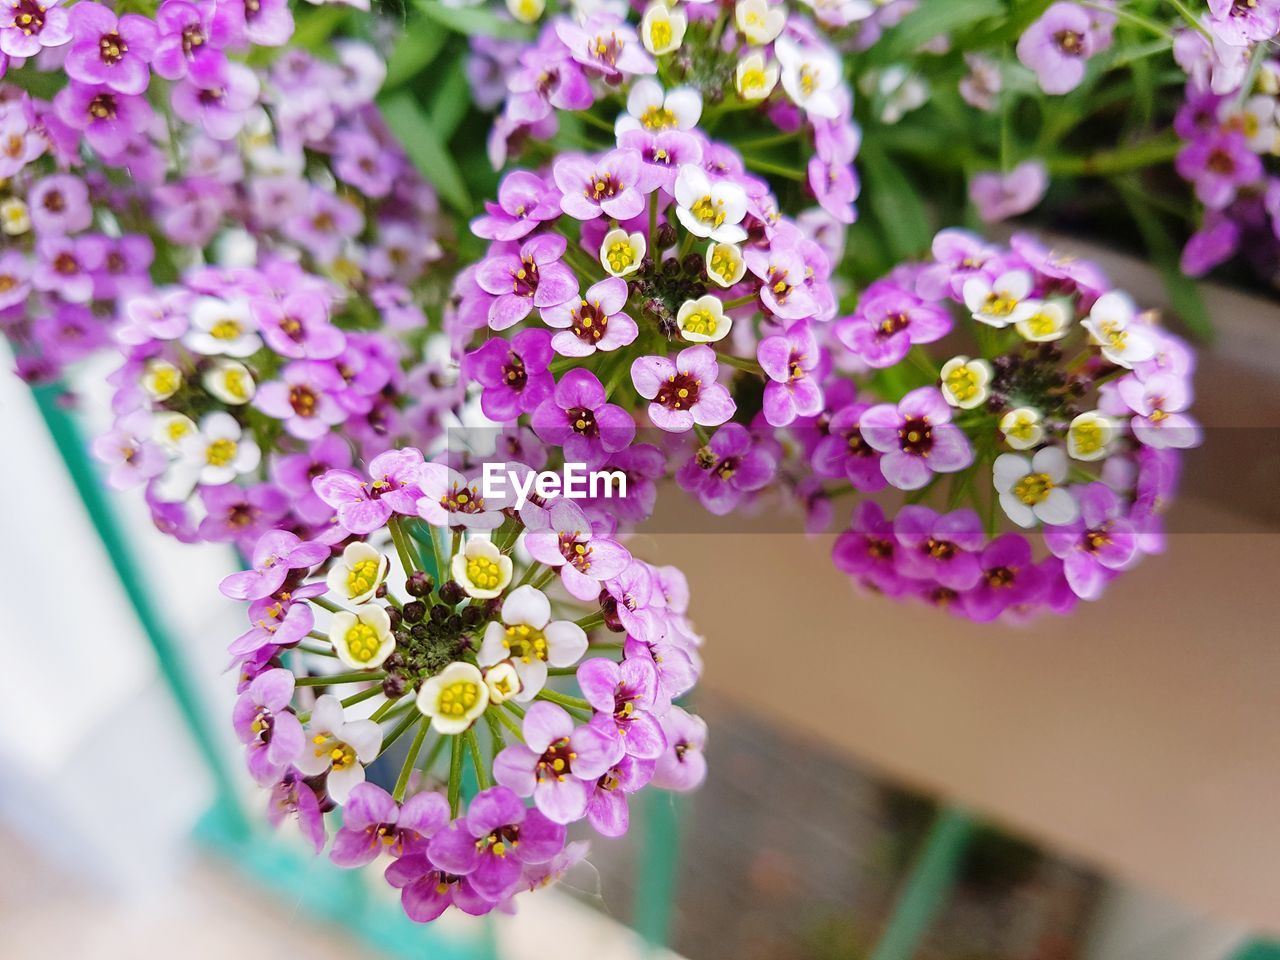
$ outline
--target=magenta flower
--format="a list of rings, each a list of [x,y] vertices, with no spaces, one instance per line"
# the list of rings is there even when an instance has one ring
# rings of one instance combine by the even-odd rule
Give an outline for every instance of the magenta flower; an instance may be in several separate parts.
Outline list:
[[[936,387],[922,387],[908,393],[898,404],[880,404],[864,412],[861,420],[863,436],[872,447],[884,454],[880,462],[882,472],[889,483],[902,490],[915,490],[925,486],[935,473],[952,473],[968,467],[973,461],[973,452],[963,431],[950,422],[952,410]]]
[[[656,765],[656,760],[642,760],[625,754],[619,761],[598,778],[588,801],[586,809],[587,820],[597,832],[606,837],[621,837],[627,833],[629,826],[629,811],[627,795],[636,792],[649,783],[653,776]]]
[[[497,298],[490,307],[488,321],[493,330],[503,330],[525,319],[535,307],[543,309],[560,305],[577,296],[579,288],[578,279],[572,270],[561,261],[567,247],[567,240],[561,235],[545,234],[530,238],[516,252],[507,244],[491,246],[489,255],[478,267],[475,280],[483,290]]]
[[[312,487],[312,481],[328,470],[351,467],[352,452],[349,444],[337,433],[330,433],[311,445],[307,452],[273,457],[271,463],[271,479],[289,495],[294,513],[304,522],[314,525],[326,524],[334,515],[332,507],[319,498]]]
[[[487,418],[500,423],[515,420],[521,413],[530,413],[551,395],[555,387],[555,380],[548,368],[553,355],[550,333],[540,329],[529,329],[516,334],[510,341],[500,338],[492,338],[467,356],[463,363],[464,376],[478,382],[482,386],[481,407]]]
[[[220,590],[224,595],[233,599],[254,600],[269,596],[281,588],[291,570],[308,569],[329,557],[329,549],[321,544],[301,540],[296,534],[282,530],[271,530],[259,539],[253,549],[250,570],[230,574],[221,581]]]
[[[729,513],[751,493],[761,489],[769,483],[777,469],[777,457],[757,441],[746,427],[733,421],[721,426],[706,445],[700,448],[677,472],[677,482],[685,489],[696,495],[704,507],[713,514],[722,515]]]
[[[423,495],[416,482],[423,460],[420,452],[411,448],[381,453],[369,463],[370,480],[364,480],[356,473],[346,470],[331,470],[313,480],[313,489],[322,500],[336,510],[338,522],[351,533],[361,535],[370,533],[385,525],[393,512],[411,516],[416,515],[416,502]]]
[[[1055,2],[1020,36],[1016,50],[1019,60],[1036,74],[1042,90],[1050,94],[1064,94],[1076,88],[1084,78],[1086,60],[1095,53],[1092,16],[1087,9],[1074,3]]]
[[[1119,395],[1135,415],[1130,420],[1130,427],[1139,442],[1153,448],[1190,448],[1198,445],[1201,439],[1201,427],[1191,416],[1185,413],[1191,402],[1191,391],[1185,378],[1170,373],[1157,373],[1143,382],[1133,376],[1126,376],[1116,384]]]
[[[343,807],[343,825],[335,837],[330,859],[340,867],[351,868],[362,866],[371,862],[384,852],[397,857],[432,837],[449,823],[449,806],[445,796],[436,792],[421,792],[408,799],[401,807],[388,792],[373,783],[363,782],[352,789]]]
[[[272,483],[264,483],[245,488],[231,482],[214,486],[201,486],[199,492],[206,514],[199,524],[198,533],[201,539],[212,542],[235,542],[245,548],[252,544],[288,512],[289,504],[287,496]]]
[[[516,170],[504,177],[499,187],[497,203],[486,201],[486,214],[473,220],[471,224],[472,231],[477,237],[499,241],[513,241],[522,239],[542,222],[555,219],[560,215],[560,197],[555,188],[541,177],[528,171]]]
[[[271,669],[258,675],[236,702],[232,717],[233,726],[239,739],[247,748],[247,766],[255,781],[265,786],[276,782],[304,748],[305,738],[301,723],[289,708],[295,685],[294,675],[286,669]]]
[[[467,877],[478,892],[491,901],[501,901],[512,895],[520,886],[523,865],[544,863],[552,859],[564,846],[565,828],[553,822],[537,809],[526,809],[518,796],[507,787],[496,786],[482,791],[472,800],[465,817],[458,819],[431,839],[428,852],[429,858],[439,869],[455,875]]]
[[[646,52],[636,34],[631,28],[611,17],[596,15],[581,26],[566,17],[555,21],[555,31],[560,40],[569,50],[575,61],[606,80],[619,79],[625,75],[643,75],[656,73],[656,65]]]
[[[150,77],[149,64],[157,47],[158,29],[152,20],[138,14],[126,14],[118,18],[111,9],[93,0],[80,0],[69,11],[70,25],[74,37],[66,55],[64,67],[68,76],[85,84],[101,84],[121,94],[132,95],[140,94],[147,89]]]
[[[557,352],[565,356],[580,357],[590,356],[598,350],[608,352],[630,344],[635,341],[639,331],[636,322],[621,310],[627,301],[628,289],[626,281],[616,277],[608,277],[589,288],[580,300],[571,299],[562,304],[543,310],[542,317],[546,325],[562,330],[553,336],[552,345]]]
[[[211,32],[215,45],[219,47],[242,47],[246,45],[271,47],[284,45],[293,36],[294,22],[287,0],[222,0],[217,3]]]
[[[1271,41],[1280,31],[1280,4],[1273,0],[1207,0],[1211,16],[1207,21],[1208,28],[1220,39],[1231,46],[1246,47],[1254,43]]]
[[[479,893],[469,878],[443,871],[433,863],[425,852],[410,852],[388,865],[385,876],[390,885],[401,890],[401,902],[406,915],[415,922],[428,923],[440,917],[451,905],[471,916],[484,916],[493,910],[496,904]]]
[[[0,53],[15,58],[34,58],[44,47],[58,47],[68,42],[73,37],[68,13],[59,7],[60,0],[4,0],[0,5]]]
[[[27,196],[30,216],[35,232],[41,236],[73,234],[88,228],[92,223],[93,209],[89,199],[88,187],[82,178],[71,174],[53,174],[37,181],[31,188]]]
[[[651,760],[660,757],[668,745],[662,727],[653,711],[656,701],[657,676],[652,662],[647,659],[628,659],[619,663],[603,656],[586,660],[577,670],[577,679],[584,697],[597,712],[590,724],[607,737],[612,749],[610,764],[625,755]]]
[[[84,84],[73,81],[56,95],[53,100],[56,116],[70,128],[80,131],[91,147],[105,159],[115,158],[125,151],[131,141],[143,134],[150,128],[154,115],[145,97],[122,94],[103,84]]]
[[[507,746],[494,760],[494,779],[521,797],[532,796],[538,809],[555,823],[568,824],[581,819],[586,812],[590,791],[589,785],[607,771],[615,758],[614,742],[592,725],[575,727],[573,720],[563,708],[549,702],[537,702],[530,706],[523,721],[524,743]]]
[[[913,345],[936,342],[952,330],[953,323],[950,313],[938,306],[926,303],[916,296],[892,283],[877,282],[867,289],[854,314],[837,322],[835,332],[840,342],[870,366],[878,368],[892,367],[904,359]]]
[[[707,734],[706,721],[674,705],[662,721],[662,726],[667,748],[658,759],[652,782],[656,786],[675,791],[689,791],[697,788],[705,779],[707,769],[704,751]]]
[[[268,299],[255,299],[251,305],[252,313],[260,328],[259,332],[269,347],[281,356],[294,359],[326,360],[340,355],[347,344],[344,333],[330,323],[328,306],[324,297],[313,291],[301,290],[286,295],[282,300]]]
[[[1210,211],[1201,228],[1189,238],[1182,252],[1179,265],[1182,272],[1191,277],[1200,277],[1235,255],[1241,247],[1242,233],[1239,223],[1218,211]]]
[[[346,385],[341,375],[330,361],[299,360],[287,364],[281,372],[281,379],[262,384],[253,399],[252,406],[269,416],[281,420],[288,434],[303,440],[313,440],[323,436],[335,425],[347,420],[347,413],[334,397],[336,393],[345,389]]]
[[[186,76],[192,64],[198,59],[221,56],[220,51],[209,42],[214,10],[213,4],[198,5],[187,0],[163,0],[156,12],[158,36],[151,67],[155,73],[168,80],[178,80]]]
[[[208,136],[216,140],[230,140],[238,134],[248,119],[259,93],[259,84],[256,74],[247,66],[220,58],[207,57],[192,62],[185,78],[173,88],[171,102],[175,114],[189,123],[198,124]]]
[[[554,180],[561,193],[561,209],[570,216],[585,221],[605,215],[621,222],[638,216],[645,208],[645,196],[640,190],[642,159],[640,153],[633,149],[617,149],[598,156],[590,157],[579,155],[562,157],[555,162],[553,169]]]
[[[743,255],[748,268],[761,282],[759,297],[770,312],[786,321],[805,320],[818,317],[818,306],[810,290],[805,283],[808,273],[807,265],[797,250],[774,243],[766,251],[753,246],[748,247]]]
[[[321,852],[327,839],[323,815],[316,794],[295,771],[290,771],[273,786],[268,807],[267,816],[273,827],[279,827],[286,817],[296,817],[302,834],[317,854]]]
[[[861,186],[856,169],[851,162],[843,161],[832,162],[815,155],[809,161],[807,171],[809,185],[820,206],[836,220],[844,224],[852,224],[857,218],[855,203],[860,193]]]
[[[675,129],[664,129],[655,131],[640,128],[623,131],[618,138],[618,147],[637,151],[641,159],[641,170],[639,186],[640,193],[649,194],[658,189],[666,190],[670,194],[674,194],[674,185],[679,168],[684,164],[697,164],[701,162],[702,147],[698,138],[688,131]]]
[[[813,451],[812,460],[814,470],[821,476],[831,478],[845,477],[860,492],[875,492],[884,488],[887,482],[879,466],[880,453],[867,443],[861,433],[861,417],[872,405],[863,403],[854,403],[840,408],[831,417],[827,426],[827,434],[819,440]]]
[[[887,520],[880,505],[872,501],[860,503],[855,510],[850,529],[840,534],[833,547],[832,558],[835,566],[850,576],[863,580],[886,594],[893,595],[901,592],[902,579],[897,571],[895,562],[897,539],[892,523]]]
[[[615,540],[594,534],[590,522],[577,504],[570,500],[557,499],[545,513],[545,527],[532,522],[525,537],[526,548],[534,559],[549,566],[560,569],[562,582],[571,595],[585,601],[598,599],[602,582],[617,576],[631,560],[631,554]]]
[[[964,591],[976,585],[981,576],[977,552],[985,545],[986,538],[982,523],[976,512],[970,509],[963,509],[940,515],[926,506],[908,505],[901,508],[893,523],[895,535],[901,548],[895,554],[897,570],[911,579],[934,581],[951,590]]]
[[[823,394],[817,378],[817,373],[822,357],[816,339],[804,321],[793,325],[786,333],[765,338],[758,346],[757,355],[761,367],[769,379],[764,391],[763,410],[766,419],[771,426],[787,426],[798,417],[817,415],[823,408]]]
[[[311,606],[301,601],[324,594],[326,587],[325,582],[321,581],[287,590],[283,588],[268,596],[253,601],[249,608],[249,618],[253,626],[228,646],[228,653],[237,659],[260,655],[263,650],[272,651],[298,644],[316,624]]]
[[[163,473],[169,464],[167,454],[150,438],[154,428],[150,412],[140,410],[118,420],[111,431],[95,438],[92,444],[92,452],[97,459],[109,465],[108,482],[112,489],[122,490],[137,486]],[[4,262],[0,259],[0,278],[4,271]]]
[[[714,349],[703,343],[683,349],[673,361],[667,357],[647,356],[637,358],[631,365],[632,382],[640,396],[650,401],[649,416],[654,425],[669,432],[681,433],[692,429],[694,425],[717,426],[726,422],[733,416],[736,406],[726,387],[718,382],[719,371]]]
[[[975,622],[986,622],[996,619],[1007,609],[1028,605],[1037,599],[1044,588],[1044,572],[1034,561],[1031,545],[1023,534],[1006,532],[986,545],[979,556],[981,574],[977,585],[965,592],[962,597],[965,613]]]
[[[1134,558],[1137,548],[1137,538],[1131,522],[1125,518],[1119,498],[1110,487],[1102,483],[1091,483],[1076,489],[1080,510],[1079,516],[1070,524],[1045,527],[1044,540],[1052,554],[1063,561],[1063,571],[1073,592],[1082,599],[1093,600],[1099,596],[1115,571],[1125,568]]]
[[[1187,144],[1177,156],[1175,166],[1179,175],[1194,184],[1197,198],[1212,210],[1222,210],[1234,201],[1240,188],[1264,179],[1264,170],[1261,159],[1250,150],[1244,134],[1238,130],[1223,128],[1211,131]]]
[[[596,469],[607,460],[609,454],[622,450],[629,446],[635,434],[635,423],[630,414],[621,407],[608,403],[603,386],[593,373],[583,368],[576,368],[567,372],[555,387],[552,396],[543,401],[532,414],[531,424],[538,437],[547,443],[563,447],[566,461],[584,463],[587,470]]]
[[[982,220],[988,223],[996,223],[1029,211],[1039,203],[1048,188],[1048,175],[1044,164],[1038,161],[1028,161],[1020,164],[1007,173],[996,171],[979,173],[972,176],[969,185],[969,197]]]

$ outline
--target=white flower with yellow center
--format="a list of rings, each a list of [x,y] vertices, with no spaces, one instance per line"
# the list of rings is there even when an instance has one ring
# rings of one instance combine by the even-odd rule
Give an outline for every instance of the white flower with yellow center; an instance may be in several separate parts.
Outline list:
[[[546,5],[545,0],[506,0],[506,6],[512,17],[521,23],[532,23],[538,20],[544,12]]]
[[[215,362],[202,376],[202,383],[207,391],[228,405],[241,405],[249,402],[256,393],[256,384],[251,373],[245,365],[237,361],[224,359]]]
[[[724,312],[723,305],[717,297],[710,293],[694,300],[687,300],[679,308],[677,314],[677,325],[683,338],[687,341],[695,343],[709,343],[718,341],[727,336],[732,326],[732,319]]]
[[[1113,291],[1102,295],[1094,304],[1089,315],[1081,323],[1106,359],[1121,367],[1130,368],[1136,363],[1148,360],[1155,356],[1156,351],[1154,341],[1145,330],[1135,324],[1136,310],[1132,300],[1123,292]]]
[[[152,437],[171,453],[178,453],[184,439],[195,434],[198,428],[193,420],[183,414],[175,412],[163,412],[156,415],[152,421]]]
[[[656,132],[664,130],[690,130],[696,126],[702,111],[701,95],[691,87],[680,87],[666,93],[658,82],[647,77],[635,82],[628,94],[625,113],[619,116],[615,124],[615,132],[619,137],[628,131],[642,129]]]
[[[783,34],[775,41],[774,50],[781,67],[781,82],[785,90],[796,105],[812,116],[833,119],[840,116],[842,105],[837,93],[843,78],[841,61],[833,51],[824,46],[803,46],[789,36]]]
[[[484,671],[485,684],[488,689],[490,703],[500,705],[520,693],[522,686],[518,673],[512,663],[504,660]]]
[[[179,368],[169,361],[159,358],[153,358],[146,363],[141,379],[140,385],[146,394],[154,401],[163,401],[174,395],[183,385],[183,376]]]
[[[786,23],[787,15],[784,6],[772,6],[764,0],[739,0],[735,8],[735,20],[739,30],[749,44],[760,45],[771,43],[778,37]]]
[[[7,236],[19,236],[30,230],[31,222],[27,203],[20,198],[12,197],[0,204],[0,227]]]
[[[1280,131],[1277,127],[1277,105],[1274,95],[1261,94],[1252,97],[1243,104],[1235,120],[1253,152],[1263,154],[1276,154],[1280,145]]]
[[[520,688],[513,696],[519,702],[531,701],[545,685],[549,666],[562,668],[572,666],[585,654],[588,644],[586,632],[572,621],[551,621],[551,603],[543,592],[528,584],[515,589],[504,601],[501,611],[501,622],[493,621],[488,624],[477,658],[482,667],[510,662],[519,678]]]
[[[684,13],[670,8],[661,0],[655,0],[646,10],[642,18],[640,29],[641,39],[644,46],[650,53],[659,56],[673,52],[681,46],[688,26],[688,19]]]
[[[706,270],[709,277],[721,287],[728,288],[742,280],[746,271],[746,263],[739,248],[734,244],[713,242],[708,247],[705,257]]]
[[[999,427],[1009,445],[1016,450],[1024,450],[1031,449],[1039,445],[1044,436],[1043,418],[1039,411],[1029,407],[1021,407],[1008,411],[1001,419]]]
[[[390,617],[384,607],[374,604],[362,604],[349,611],[342,611],[334,614],[331,619],[328,634],[340,661],[354,669],[373,669],[381,665],[394,650],[395,641],[391,631]]]
[[[600,261],[606,272],[615,277],[625,277],[639,270],[647,250],[647,243],[644,234],[638,231],[629,233],[622,229],[613,229],[608,232],[603,239],[600,250]]]
[[[1119,426],[1115,420],[1097,411],[1091,411],[1076,416],[1068,427],[1067,436],[1067,450],[1072,458],[1082,461],[1096,461],[1104,458],[1108,455],[1111,444],[1118,434]]]
[[[238,299],[230,301],[208,296],[197,298],[191,309],[191,325],[182,342],[189,349],[203,355],[222,355],[239,358],[249,357],[263,345],[257,333],[257,324],[246,301]]]
[[[203,417],[196,432],[187,435],[179,442],[178,459],[153,489],[157,499],[167,501],[184,500],[197,483],[213,486],[231,482],[238,476],[256,470],[261,460],[261,451],[253,440],[242,436],[242,428],[230,413],[218,411]]]
[[[941,391],[948,404],[959,409],[972,409],[984,404],[989,395],[989,385],[992,375],[992,367],[987,361],[980,359],[971,360],[964,356],[957,356],[948,361],[940,370]]]
[[[963,286],[963,300],[975,319],[992,327],[1003,328],[1013,321],[1015,312],[1023,301],[1029,297],[1033,287],[1033,278],[1029,271],[1022,270],[1010,270],[1002,274],[993,281],[981,276],[970,277]]]
[[[470,597],[481,599],[491,599],[498,596],[511,581],[513,570],[512,559],[503,555],[492,541],[485,539],[473,538],[468,540],[463,550],[453,556],[451,563],[452,576]]]
[[[329,594],[338,596],[344,603],[363,604],[371,600],[386,577],[389,567],[389,558],[365,542],[354,542],[347,545],[340,560],[332,566],[325,579]]]
[[[470,663],[454,662],[422,684],[416,702],[419,711],[431,719],[431,727],[442,735],[455,735],[463,733],[483,714],[489,703],[489,690],[479,669]]]
[[[1021,302],[1014,311],[1011,318],[1017,332],[1027,341],[1040,343],[1056,341],[1064,337],[1073,321],[1068,302],[1061,300],[1050,300],[1044,301],[1032,299]]]
[[[382,744],[382,733],[378,723],[365,719],[346,722],[341,702],[334,696],[326,693],[316,700],[309,727],[310,738],[293,764],[307,777],[318,777],[327,773],[326,788],[330,797],[339,804],[344,803],[354,787],[365,780],[364,765],[376,759]]]
[[[740,60],[735,71],[735,84],[738,94],[744,101],[753,102],[764,100],[772,93],[778,82],[780,73],[778,65],[770,61],[761,52],[752,52]]]
[[[1052,446],[1040,450],[1031,459],[1018,454],[1001,454],[993,463],[993,482],[1004,512],[1015,523],[1024,528],[1034,527],[1038,522],[1054,525],[1065,525],[1075,520],[1079,512],[1078,503],[1064,484],[1068,473],[1067,456],[1060,447]]]
[[[688,231],[698,237],[711,239],[720,242],[737,243],[747,239],[747,231],[740,225],[749,205],[743,186],[728,180],[713,183],[705,170],[698,164],[685,164],[680,167],[675,184],[675,192],[677,203],[677,218]]]

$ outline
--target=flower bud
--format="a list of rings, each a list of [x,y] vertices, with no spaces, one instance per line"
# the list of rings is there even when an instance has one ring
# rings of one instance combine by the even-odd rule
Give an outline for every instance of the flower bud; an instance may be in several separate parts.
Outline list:
[[[406,592],[412,597],[423,597],[429,595],[435,587],[433,578],[423,571],[415,570],[409,576],[406,581]]]
[[[450,580],[441,585],[439,592],[440,597],[443,602],[450,606],[456,605],[466,598],[466,592],[460,584],[453,580]]]

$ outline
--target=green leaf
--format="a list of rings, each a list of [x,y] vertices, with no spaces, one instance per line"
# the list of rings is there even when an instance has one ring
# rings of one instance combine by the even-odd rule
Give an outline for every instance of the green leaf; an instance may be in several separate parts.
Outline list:
[[[1158,216],[1137,191],[1123,181],[1116,180],[1116,184],[1138,227],[1153,262],[1162,277],[1167,294],[1176,314],[1194,335],[1204,341],[1211,342],[1215,337],[1215,332],[1197,282],[1183,273],[1179,261],[1179,254]]]
[[[459,33],[470,35],[498,37],[508,39],[531,39],[533,33],[529,27],[515,22],[501,19],[491,12],[479,7],[461,8],[445,7],[436,0],[416,0],[416,5],[423,14],[440,26]]]
[[[435,93],[431,100],[430,113],[432,122],[441,139],[447,141],[453,136],[471,104],[470,85],[465,73],[463,62],[460,58],[452,66],[438,83]]]
[[[892,253],[897,260],[915,259],[929,248],[933,233],[930,221],[916,188],[894,161],[890,161],[875,143],[864,143],[858,162],[866,182],[863,194],[870,209],[882,230]]]
[[[419,19],[408,24],[396,43],[388,60],[386,76],[383,87],[384,91],[392,89],[412,78],[433,63],[449,39],[449,33],[432,27]]]
[[[397,137],[422,174],[434,185],[442,200],[464,216],[473,213],[473,204],[466,186],[450,151],[446,140],[441,137],[430,119],[415,100],[407,93],[398,93],[380,101],[384,118],[388,126]]]
[[[870,49],[867,57],[876,64],[890,63],[912,55],[923,45],[943,34],[950,34],[986,19],[1004,15],[1005,7],[1001,0],[926,0],[919,8],[905,18]]]

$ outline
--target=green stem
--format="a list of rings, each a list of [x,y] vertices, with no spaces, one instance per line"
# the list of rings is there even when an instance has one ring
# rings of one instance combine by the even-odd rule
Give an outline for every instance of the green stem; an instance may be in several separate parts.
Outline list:
[[[333,613],[347,612],[343,607],[328,600],[324,596],[311,597],[310,602],[315,604]],[[324,639],[328,639],[326,636]]]
[[[716,356],[718,361],[735,368],[764,378],[764,371],[757,361],[746,358],[740,358],[727,353]]]
[[[593,708],[589,702],[584,699],[564,694],[544,688],[537,696],[538,699],[546,700],[566,708],[587,712],[589,714],[593,712]]]
[[[1081,4],[1086,7],[1107,12],[1151,32],[1157,36],[1168,39],[1171,35],[1171,30],[1163,24],[1145,16],[1123,8],[1110,6],[1093,0],[1081,0]]]
[[[415,710],[412,710],[384,737],[381,749],[383,753],[409,729],[416,720],[422,719],[420,714]]]
[[[500,722],[501,712],[486,710],[484,716],[489,729],[495,756],[505,748],[505,740]]]
[[[587,631],[604,624],[604,615],[600,612],[596,612],[585,616],[575,621],[575,624],[585,631]]]
[[[430,726],[429,721],[424,717],[419,717],[419,725],[397,779],[392,793],[393,799],[397,802],[403,801],[412,772],[415,767],[418,756]]]
[[[315,686],[336,685],[360,682],[376,682],[385,678],[386,673],[370,673],[366,671],[356,671],[345,673],[335,674],[324,676],[300,677],[295,680],[295,686]]]
[[[339,701],[343,707],[348,707],[382,694],[382,690],[381,685],[376,685],[368,689]]]
[[[484,766],[477,737],[473,726],[466,731],[464,735],[476,775],[478,785],[480,790],[487,789],[491,784],[488,772]]]
[[[321,648],[310,645],[300,643],[296,648],[300,651],[309,654],[336,658],[337,655],[332,648]]]
[[[493,715],[500,724],[504,726],[522,743],[524,742],[523,732],[521,726],[504,711],[499,710],[493,712]]]
[[[756,300],[757,294],[753,292],[723,303],[722,308],[726,311],[751,304]]]
[[[1184,146],[1183,142],[1177,138],[1160,137],[1134,144],[1097,152],[1087,157],[1061,157],[1047,161],[1046,166],[1051,173],[1056,174],[1106,176],[1140,169],[1169,162],[1174,159]]]
[[[797,169],[757,158],[744,157],[744,162],[747,168],[763,173],[771,174],[798,182],[804,182],[807,178],[806,173]]]
[[[1207,40],[1211,42],[1212,38],[1197,16],[1188,8],[1182,0],[1169,0],[1169,2],[1175,9],[1187,24],[1199,33]]]
[[[447,791],[451,814],[451,818],[456,818],[459,812],[462,781],[463,742],[460,736],[451,736],[451,755],[449,776]]]
[[[389,519],[388,524],[395,547],[407,578],[417,568],[413,560],[409,548],[407,536],[398,517],[393,516]]]

